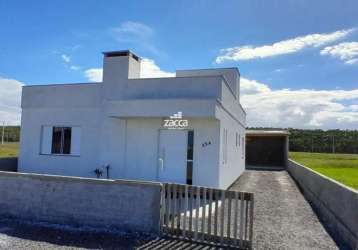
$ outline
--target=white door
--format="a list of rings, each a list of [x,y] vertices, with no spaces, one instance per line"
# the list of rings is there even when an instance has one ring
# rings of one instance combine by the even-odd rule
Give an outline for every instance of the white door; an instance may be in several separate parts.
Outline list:
[[[179,183],[186,184],[187,152],[187,131],[183,130],[160,130],[159,141],[158,177],[161,182]]]

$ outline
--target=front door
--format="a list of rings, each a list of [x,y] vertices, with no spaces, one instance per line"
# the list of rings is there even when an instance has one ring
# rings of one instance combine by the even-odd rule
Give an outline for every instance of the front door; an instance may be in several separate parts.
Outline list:
[[[187,165],[187,143],[188,145],[187,136],[188,132],[185,130],[160,130],[159,139],[158,179],[162,182],[179,183],[185,184],[187,177],[186,173]]]

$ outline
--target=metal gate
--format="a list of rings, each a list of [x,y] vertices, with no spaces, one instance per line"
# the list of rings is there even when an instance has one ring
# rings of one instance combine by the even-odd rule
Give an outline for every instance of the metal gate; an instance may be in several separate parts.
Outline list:
[[[230,191],[203,187],[195,186],[163,183],[161,211],[161,232],[164,234],[191,240],[205,242],[210,242],[224,246],[238,247],[252,249],[254,196],[253,193]]]

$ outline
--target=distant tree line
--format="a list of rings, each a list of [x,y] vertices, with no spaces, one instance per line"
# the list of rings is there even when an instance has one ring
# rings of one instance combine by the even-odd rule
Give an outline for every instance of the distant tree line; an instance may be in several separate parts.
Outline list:
[[[358,130],[341,130],[337,129],[333,130],[323,130],[317,129],[313,130],[307,129],[297,129],[290,128],[286,129],[290,132],[289,141],[289,150],[299,152],[309,152],[332,153],[343,153],[358,154]],[[274,130],[280,128],[249,128],[252,129],[261,129]]]
[[[5,126],[4,129],[4,142],[19,142],[20,138],[20,126]],[[1,144],[2,131],[2,127],[0,123],[0,142]]]

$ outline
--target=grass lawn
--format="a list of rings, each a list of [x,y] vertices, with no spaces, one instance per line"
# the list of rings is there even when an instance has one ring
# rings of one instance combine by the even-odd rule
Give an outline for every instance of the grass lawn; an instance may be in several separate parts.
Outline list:
[[[0,141],[0,158],[9,157],[11,157],[18,156],[19,146],[19,144],[17,143],[5,143],[2,146]]]
[[[333,179],[346,185],[358,190],[358,154],[340,154],[318,153],[294,152],[290,152],[289,155],[290,158],[299,163]]]

